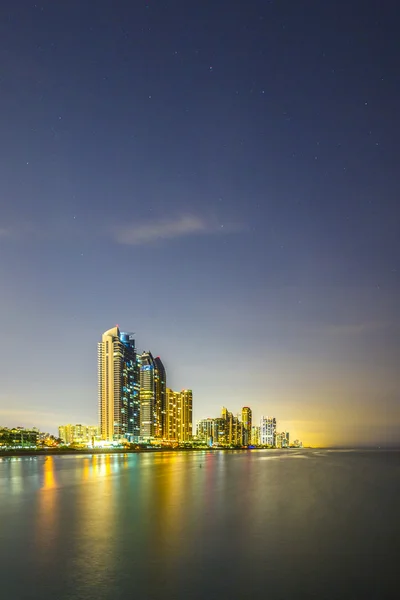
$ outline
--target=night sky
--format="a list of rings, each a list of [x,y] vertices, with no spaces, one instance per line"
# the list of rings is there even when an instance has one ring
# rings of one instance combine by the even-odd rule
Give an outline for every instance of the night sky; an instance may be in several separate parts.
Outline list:
[[[193,388],[195,419],[218,415],[223,404],[235,413],[244,405],[252,406],[256,421],[262,414],[276,416],[279,428],[311,445],[395,444],[400,441],[399,358],[400,354],[399,127],[400,81],[397,3],[354,0],[347,2],[242,0],[162,1],[2,0],[0,12],[0,294],[2,342],[0,346],[0,425],[35,425],[52,432],[62,422],[97,423],[97,345],[102,332],[118,324],[122,330],[135,332],[139,350],[149,349],[164,360],[171,388]]]

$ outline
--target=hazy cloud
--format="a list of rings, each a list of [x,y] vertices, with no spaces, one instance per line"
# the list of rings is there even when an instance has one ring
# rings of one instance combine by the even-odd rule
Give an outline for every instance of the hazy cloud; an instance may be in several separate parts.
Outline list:
[[[120,244],[137,245],[142,245],[149,244],[160,241],[195,235],[203,235],[221,233],[233,230],[232,226],[222,225],[217,224],[197,216],[181,216],[176,218],[135,224],[119,229],[116,235],[116,239]]]

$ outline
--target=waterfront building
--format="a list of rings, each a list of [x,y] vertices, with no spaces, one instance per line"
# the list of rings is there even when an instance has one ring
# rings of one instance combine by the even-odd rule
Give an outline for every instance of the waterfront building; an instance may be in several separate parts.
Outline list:
[[[252,421],[252,410],[248,407],[243,407],[242,410],[243,435],[243,445],[247,445],[251,444]]]
[[[225,444],[225,427],[226,423],[224,419],[222,418],[216,418],[215,420],[214,418],[213,443],[216,444],[221,445]]]
[[[155,417],[154,436],[159,439],[166,439],[167,435],[167,418],[166,416],[167,410],[166,401],[167,403],[166,386],[166,373],[165,368],[159,356],[154,359],[154,374],[155,396]]]
[[[196,435],[199,440],[202,440],[208,443],[211,442],[211,445],[214,441],[214,430],[215,420],[211,418],[207,418],[199,421],[196,426]]]
[[[26,429],[22,427],[16,427],[11,429],[4,427],[0,427],[0,447],[15,447],[20,448],[33,447],[37,445],[39,433],[37,429]]]
[[[182,390],[179,395],[179,399],[177,415],[177,422],[178,440],[184,442],[188,442],[192,440],[193,434],[192,412],[193,398],[192,390]]]
[[[260,426],[253,425],[251,429],[251,444],[255,446],[261,445],[260,444]]]
[[[166,431],[166,439],[170,441],[178,441],[177,424],[177,415],[178,401],[179,393],[167,388],[166,391]]]
[[[262,416],[260,423],[260,445],[276,446],[276,418],[272,417],[266,417]]]
[[[136,442],[140,433],[140,402],[139,393],[140,389],[139,368],[139,362],[135,346],[134,334],[121,332],[117,326],[103,333],[102,340],[98,345],[98,373],[99,395],[99,423],[101,439],[108,441],[123,439],[129,439]]]
[[[233,445],[233,414],[225,407],[223,407],[221,413],[221,417],[224,422],[224,435],[222,441],[226,445]]]
[[[227,408],[223,407],[221,413],[221,419],[223,423],[223,435],[220,436],[219,442],[227,446],[242,446],[243,444],[244,431],[242,422],[238,416],[234,416],[232,412],[228,411]]]
[[[166,428],[167,436],[168,441],[185,442],[191,441],[193,436],[192,411],[193,397],[192,390],[183,390],[180,392],[176,392],[168,388],[166,389],[167,404],[167,424]]]
[[[285,448],[289,447],[289,432],[281,432],[276,434],[276,447],[279,448]]]
[[[88,426],[80,424],[72,425],[74,424],[69,424],[65,425],[60,425],[58,429],[59,431],[59,437],[64,444],[70,444],[74,443],[81,444],[88,444],[92,445],[94,441],[99,438],[99,431],[100,431],[98,426]]]
[[[154,438],[159,431],[159,423],[157,423],[156,398],[156,367],[154,359],[150,351],[142,352],[140,359],[141,364],[140,367],[140,435],[142,439]],[[160,412],[158,416],[160,419]]]

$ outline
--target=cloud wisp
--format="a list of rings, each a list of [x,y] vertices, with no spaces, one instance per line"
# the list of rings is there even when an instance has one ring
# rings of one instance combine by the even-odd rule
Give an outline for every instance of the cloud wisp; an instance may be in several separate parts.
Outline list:
[[[207,235],[232,231],[232,226],[217,225],[200,217],[187,215],[175,218],[135,224],[121,228],[116,233],[116,241],[121,244],[132,245],[147,245],[169,240],[197,235]]]

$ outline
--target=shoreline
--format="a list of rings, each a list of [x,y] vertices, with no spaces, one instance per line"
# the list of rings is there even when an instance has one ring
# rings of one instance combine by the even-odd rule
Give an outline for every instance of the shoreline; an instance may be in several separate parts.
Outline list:
[[[222,447],[216,448],[208,447],[206,448],[140,448],[136,449],[112,448],[99,448],[91,449],[87,448],[77,449],[36,449],[0,450],[0,459],[3,458],[38,456],[51,456],[74,455],[129,454],[149,453],[194,452],[236,451],[242,451],[244,452],[262,450],[269,450],[274,451],[279,450],[284,452],[292,450],[299,450],[300,448],[290,448],[286,449],[276,448],[226,448]],[[302,450],[308,448],[301,448]]]

